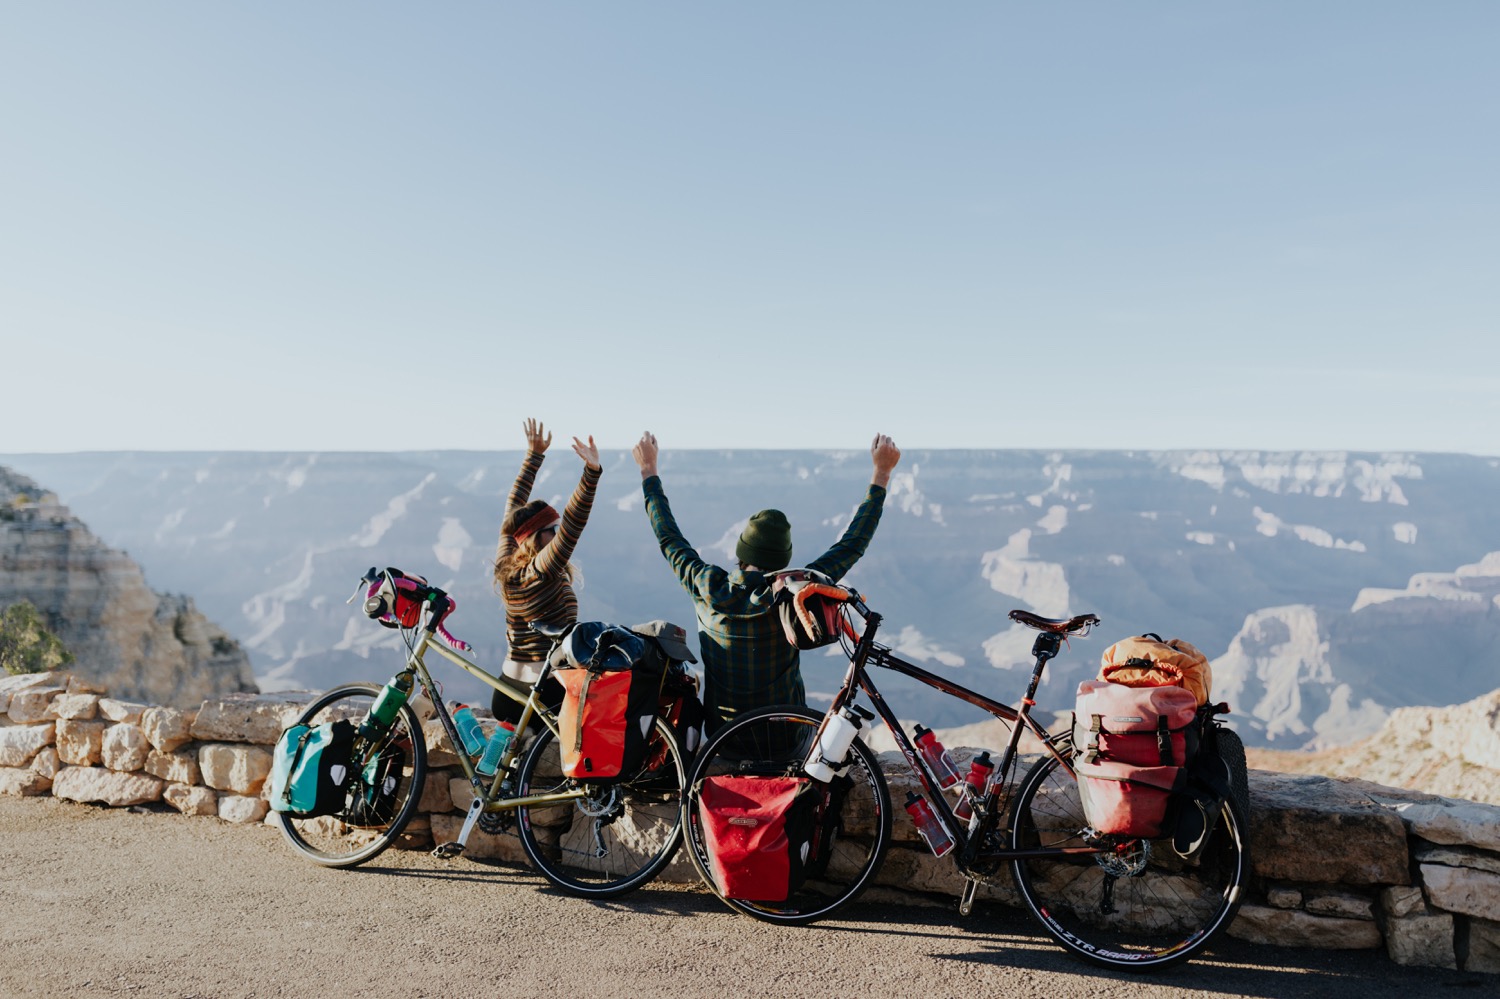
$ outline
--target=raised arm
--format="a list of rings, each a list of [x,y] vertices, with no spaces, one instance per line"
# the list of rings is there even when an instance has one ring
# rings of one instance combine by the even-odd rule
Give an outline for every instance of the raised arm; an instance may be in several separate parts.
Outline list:
[[[532,568],[540,574],[546,575],[561,571],[571,558],[588,518],[602,471],[594,441],[591,435],[586,444],[574,437],[573,450],[584,460],[584,468],[580,481],[562,513],[560,528],[555,538],[540,551],[532,563]]]
[[[724,571],[704,561],[683,536],[672,513],[657,470],[658,447],[655,436],[647,431],[632,449],[632,454],[641,470],[647,516],[664,556],[684,587],[695,593],[700,586],[707,586],[713,573]]]
[[[889,436],[877,434],[871,446],[873,471],[870,485],[865,497],[842,536],[829,550],[806,566],[824,573],[836,580],[842,578],[866,551],[880,520],[891,474],[899,461],[900,451]]]
[[[527,451],[520,471],[509,492],[502,517],[502,523],[514,510],[528,502],[537,475],[542,465],[545,453],[551,442],[551,434],[545,430],[541,422],[528,418],[522,426],[527,442]],[[516,544],[515,539],[501,532],[497,544],[496,563],[502,562],[515,552]]]

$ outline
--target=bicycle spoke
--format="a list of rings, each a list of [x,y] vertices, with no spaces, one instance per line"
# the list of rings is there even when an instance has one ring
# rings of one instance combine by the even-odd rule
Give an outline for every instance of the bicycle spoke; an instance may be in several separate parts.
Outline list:
[[[858,740],[853,745],[838,785],[837,814],[829,815],[817,869],[783,901],[765,902],[721,897],[732,908],[767,922],[800,925],[829,915],[853,901],[872,882],[883,859],[890,837],[889,794],[875,756]],[[683,798],[684,832],[690,843],[690,858],[706,883],[717,892],[701,812],[701,791],[705,778],[726,775],[802,775],[801,768],[821,720],[820,714],[801,708],[775,708],[744,714],[715,734],[700,751]]]
[[[1178,856],[1168,840],[1122,842],[1101,853],[1018,860],[1014,864],[1017,886],[1026,902],[1049,934],[1067,949],[1097,964],[1141,970],[1181,962],[1203,948],[1233,918],[1246,868],[1242,839],[1243,820],[1236,807],[1226,805],[1220,823],[1201,851],[1189,859]],[[1013,845],[1019,849],[1087,846],[1081,834],[1084,825],[1075,782],[1068,771],[1050,758],[1037,766],[1022,784],[1013,814]]]
[[[347,783],[344,808],[337,814],[298,819],[281,812],[276,819],[285,837],[300,852],[323,866],[348,867],[365,862],[396,842],[415,812],[425,775],[425,749],[416,715],[405,705],[397,714],[391,728],[372,746],[355,748],[362,753],[353,766]],[[373,684],[352,684],[331,690],[309,704],[298,719],[298,723],[315,725],[338,720],[363,722],[381,688]],[[393,794],[381,793],[385,777],[397,776]]]
[[[681,841],[679,791],[684,774],[680,752],[665,723],[657,723],[655,768],[630,781],[610,784],[581,784],[563,776],[555,738],[549,733],[539,736],[523,764],[519,790],[523,796],[583,789],[584,795],[564,804],[522,807],[519,826],[523,846],[538,870],[560,889],[587,897],[613,897],[645,884],[669,862]]]

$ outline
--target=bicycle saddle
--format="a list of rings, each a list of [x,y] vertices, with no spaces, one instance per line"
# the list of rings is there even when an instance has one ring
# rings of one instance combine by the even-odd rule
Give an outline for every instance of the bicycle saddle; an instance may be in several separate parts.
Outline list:
[[[1045,618],[1024,610],[1017,609],[1009,612],[1008,616],[1010,620],[1041,631],[1067,635],[1085,634],[1092,626],[1101,622],[1095,614],[1084,614],[1064,619],[1055,619]]]

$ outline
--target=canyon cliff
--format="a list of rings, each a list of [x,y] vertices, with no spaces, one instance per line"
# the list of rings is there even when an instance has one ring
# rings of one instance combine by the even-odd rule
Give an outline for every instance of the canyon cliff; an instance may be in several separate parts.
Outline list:
[[[108,547],[50,493],[30,479],[0,467],[0,608],[26,600],[36,607],[48,627],[76,657],[72,672],[125,698],[166,705],[196,705],[206,698],[258,690],[248,657],[237,641],[198,611],[188,596],[155,593],[147,584],[141,567],[124,552]]]

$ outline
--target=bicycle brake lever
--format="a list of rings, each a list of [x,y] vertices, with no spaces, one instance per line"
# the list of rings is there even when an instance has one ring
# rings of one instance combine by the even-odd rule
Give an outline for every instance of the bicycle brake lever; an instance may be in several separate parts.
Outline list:
[[[368,586],[377,580],[379,576],[377,569],[372,566],[365,575],[360,578],[353,593],[346,601],[346,605],[351,604],[362,595],[362,591],[367,590]]]

